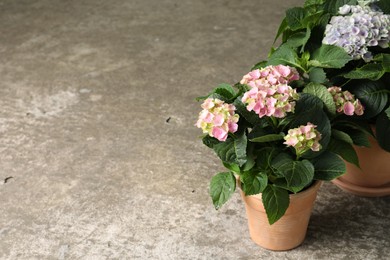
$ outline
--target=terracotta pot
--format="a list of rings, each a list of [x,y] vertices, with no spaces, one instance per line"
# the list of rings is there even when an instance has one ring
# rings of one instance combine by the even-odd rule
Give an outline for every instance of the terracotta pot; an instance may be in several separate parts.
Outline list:
[[[243,199],[245,203],[246,213],[247,211],[248,224],[251,238],[254,242],[264,248],[277,251],[288,250],[292,249],[300,245],[304,241],[309,221],[316,196],[322,182],[317,181],[309,188],[299,193],[290,195],[290,204],[284,216],[271,226],[269,224],[265,210],[262,203],[261,194],[251,196],[247,196],[240,190]]]
[[[337,186],[346,191],[360,196],[375,197],[386,196],[390,195],[390,153],[382,149],[374,138],[370,137],[371,147],[354,147],[359,159],[360,169],[354,165],[346,162],[347,170],[346,174],[343,175],[337,179],[332,181]]]

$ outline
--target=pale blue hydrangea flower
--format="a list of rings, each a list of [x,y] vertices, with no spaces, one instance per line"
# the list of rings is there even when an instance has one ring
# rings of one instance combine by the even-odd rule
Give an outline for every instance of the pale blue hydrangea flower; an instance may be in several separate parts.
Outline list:
[[[369,3],[361,3],[361,5],[345,5],[339,8],[339,14],[342,16],[333,16],[326,27],[325,34],[323,41],[324,44],[340,46],[354,58],[352,59],[362,59],[369,62],[372,58],[372,54],[367,47],[378,46],[385,48],[389,47],[390,37],[390,15],[385,14],[376,8],[372,8],[367,4],[376,2],[376,0],[368,0]]]

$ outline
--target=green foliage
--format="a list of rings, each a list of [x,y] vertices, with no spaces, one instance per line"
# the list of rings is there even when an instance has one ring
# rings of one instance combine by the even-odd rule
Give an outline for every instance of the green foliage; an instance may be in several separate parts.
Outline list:
[[[313,67],[309,70],[309,78],[310,82],[315,83],[322,83],[326,82],[327,79],[326,74],[323,68],[319,68]]]
[[[231,196],[234,192],[236,187],[236,180],[233,174],[229,172],[222,172],[217,174],[211,179],[210,186],[210,193],[215,209],[219,209]]]
[[[332,96],[329,92],[325,86],[317,83],[311,82],[303,89],[303,93],[307,93],[317,97],[322,100],[327,109],[331,114],[335,114],[336,112],[336,107]]]
[[[301,29],[305,27],[305,26],[303,23],[304,18],[307,16],[307,12],[304,8],[300,7],[295,7],[290,9],[289,8],[286,12],[286,15],[287,23],[290,29],[294,31],[295,30]]]
[[[312,60],[309,61],[309,65],[324,68],[341,68],[345,65],[350,61],[352,60],[352,59],[344,49],[340,47],[331,45],[322,45],[321,47],[312,54]]]
[[[287,184],[287,189],[295,193],[300,191],[312,182],[314,175],[314,168],[312,164],[308,160],[304,160],[300,161],[294,160],[288,156],[283,155],[285,154],[280,154],[272,161],[272,165],[275,170],[279,173],[279,176],[283,176],[286,180]]]
[[[378,5],[383,12],[387,14],[390,14],[390,1],[388,0],[381,0],[375,4]]]
[[[260,172],[248,171],[243,173],[241,177],[241,181],[243,182],[243,190],[246,196],[260,194],[258,193],[262,193],[267,186],[268,182],[268,178],[267,174]]]
[[[365,118],[371,118],[381,113],[387,104],[388,100],[389,92],[386,87],[381,81],[359,80],[360,81],[354,81],[350,83],[351,87],[351,92],[360,100],[364,107],[364,114],[360,117]]]
[[[369,79],[375,81],[379,79],[384,75],[385,71],[384,67],[381,64],[371,63],[363,66],[359,68],[357,68],[351,71],[344,75],[345,78],[352,79]]]
[[[327,151],[326,151],[319,156],[313,159],[312,162],[314,166],[315,171],[314,174],[314,179],[319,180],[329,181],[334,179],[342,175],[346,172],[346,168],[345,164],[341,158],[340,160],[340,157],[334,153]]]
[[[335,139],[332,138],[329,143],[329,150],[341,156],[344,160],[357,166],[358,167],[360,167],[359,162],[359,160],[355,150],[354,149],[351,144]]]
[[[355,5],[357,4],[357,0],[326,0],[324,6],[324,10],[334,15],[336,15],[337,14],[340,7],[347,4],[350,5]]]
[[[213,148],[216,153],[222,161],[228,163],[232,164],[233,163],[238,165],[241,166],[247,161],[246,151],[247,145],[247,139],[245,134],[235,138],[228,138],[225,142],[221,142],[217,144],[214,145]]]
[[[290,47],[287,45],[283,45],[276,49],[275,51],[269,58],[267,65],[278,65],[280,64],[287,65],[303,69],[300,65],[297,53]]]
[[[289,195],[288,191],[282,188],[280,188],[274,185],[268,185],[262,194],[262,200],[265,208],[269,223],[271,225],[275,223],[278,220],[284,215],[289,205],[290,200],[289,199]]]

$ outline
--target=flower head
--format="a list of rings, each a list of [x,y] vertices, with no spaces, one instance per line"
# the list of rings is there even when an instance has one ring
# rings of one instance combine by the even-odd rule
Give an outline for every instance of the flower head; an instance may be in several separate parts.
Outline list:
[[[303,125],[297,128],[291,129],[289,130],[287,135],[284,138],[285,142],[284,143],[285,145],[294,147],[297,155],[301,155],[309,150],[315,151],[319,151],[321,149],[321,145],[319,142],[321,139],[321,135],[315,128],[318,126],[311,124],[313,123],[308,122],[307,125]]]
[[[345,5],[339,8],[339,13],[342,16],[333,16],[330,21],[330,23],[326,26],[325,35],[323,42],[325,44],[333,45],[341,47],[354,59],[362,59],[367,62],[372,60],[372,55],[368,48],[374,46],[379,46],[386,49],[389,45],[390,39],[390,15],[385,14],[373,6],[362,4],[360,5]],[[373,3],[377,1],[366,1],[366,4]]]
[[[194,125],[202,129],[203,133],[207,133],[209,136],[217,138],[220,141],[225,141],[227,138],[229,132],[233,133],[237,131],[238,127],[237,123],[239,119],[239,115],[235,113],[235,106],[231,104],[224,103],[224,101],[217,99],[207,98],[201,106],[203,109],[199,114],[198,122]]]
[[[253,111],[261,117],[266,116],[272,116],[280,118],[284,117],[286,113],[294,111],[295,102],[293,101],[299,99],[295,89],[288,85],[291,81],[299,79],[299,75],[296,69],[288,66],[279,65],[277,66],[268,66],[262,69],[257,69],[250,72],[246,75],[243,78],[240,82],[242,84],[247,84],[251,89],[243,94],[242,102],[247,105],[247,111]]]
[[[355,99],[354,95],[352,94],[348,91],[342,91],[341,87],[334,86],[329,88],[328,89],[328,90],[333,97],[336,106],[337,112],[342,113],[346,115],[352,116],[354,114],[358,115],[362,115],[364,113],[364,109],[362,105],[358,99]]]

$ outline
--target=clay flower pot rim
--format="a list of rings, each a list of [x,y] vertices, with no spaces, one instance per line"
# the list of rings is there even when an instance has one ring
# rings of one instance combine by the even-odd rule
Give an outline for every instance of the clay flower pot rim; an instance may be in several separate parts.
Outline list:
[[[390,184],[380,187],[366,187],[357,185],[349,182],[341,177],[339,178],[331,181],[340,188],[355,195],[366,197],[375,197],[390,196]]]

